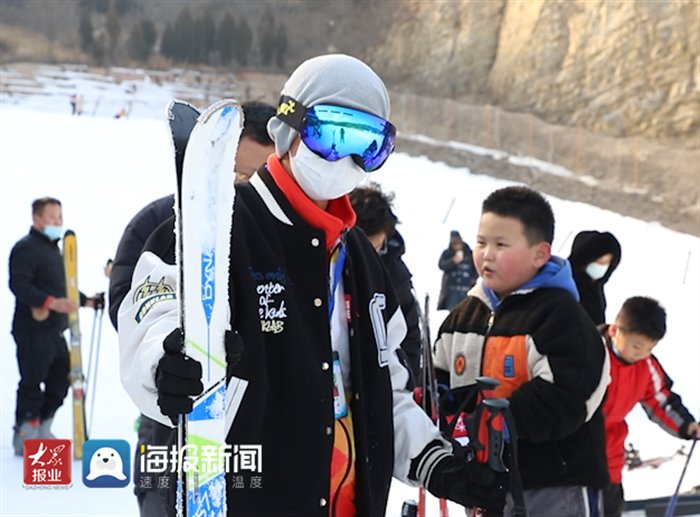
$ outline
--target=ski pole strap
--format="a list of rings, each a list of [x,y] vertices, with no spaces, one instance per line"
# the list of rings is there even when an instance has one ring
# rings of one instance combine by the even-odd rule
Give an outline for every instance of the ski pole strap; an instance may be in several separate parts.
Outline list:
[[[446,427],[444,432],[449,436],[453,436],[456,424],[458,423],[460,415],[464,412],[467,406],[472,399],[475,395],[477,390],[476,386],[472,386],[469,390],[465,395],[462,402],[454,413],[454,417],[450,423]]]
[[[485,397],[485,392],[495,389],[500,383],[496,380],[489,377],[481,376],[476,378],[476,384],[470,387],[468,392],[465,395],[461,404],[455,412],[455,418],[446,429],[447,436],[452,436],[456,424],[459,416],[465,410],[467,406],[472,400],[476,394],[477,391],[482,392],[482,401]],[[481,402],[478,400],[477,404]]]
[[[341,241],[332,253],[331,255],[332,275],[329,295],[328,312],[329,321],[332,317],[335,301],[335,292],[342,277],[342,273],[345,261],[346,255],[345,243],[341,239]]]

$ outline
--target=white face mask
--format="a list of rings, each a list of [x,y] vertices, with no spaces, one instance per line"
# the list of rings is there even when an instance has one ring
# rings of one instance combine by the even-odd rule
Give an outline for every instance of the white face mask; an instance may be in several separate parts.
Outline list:
[[[54,240],[58,240],[62,238],[64,231],[62,226],[46,225],[43,232],[49,239]]]
[[[602,278],[606,273],[608,269],[609,265],[600,264],[596,262],[592,262],[587,266],[585,270],[589,277],[594,280],[598,280]]]
[[[289,155],[293,177],[309,198],[316,201],[325,201],[338,198],[352,191],[364,178],[366,174],[349,156],[333,162],[327,161],[313,152],[301,141],[295,156]]]

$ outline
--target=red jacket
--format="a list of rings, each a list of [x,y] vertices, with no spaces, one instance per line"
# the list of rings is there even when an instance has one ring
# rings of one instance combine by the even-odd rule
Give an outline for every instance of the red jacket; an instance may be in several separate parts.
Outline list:
[[[637,402],[641,403],[649,418],[673,436],[688,439],[687,428],[694,419],[682,403],[680,396],[671,391],[672,381],[667,375],[656,358],[652,355],[647,358],[631,364],[618,357],[610,339],[606,337],[607,344],[611,360],[611,381],[608,386],[603,408],[605,420],[607,458],[610,477],[612,483],[620,484],[624,462],[624,444],[629,430],[624,419]],[[606,335],[608,326],[604,326],[601,331]]]

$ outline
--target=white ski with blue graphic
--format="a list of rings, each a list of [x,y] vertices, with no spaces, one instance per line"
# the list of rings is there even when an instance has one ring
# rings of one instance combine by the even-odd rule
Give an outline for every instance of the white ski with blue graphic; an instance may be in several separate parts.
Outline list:
[[[234,163],[243,122],[242,108],[234,101],[222,99],[201,113],[187,143],[181,180],[177,196],[177,261],[179,272],[178,289],[186,354],[202,364],[204,391],[194,402],[194,409],[185,419],[185,451],[179,482],[184,471],[187,517],[226,516],[226,500],[225,469],[227,458],[225,446],[227,430],[225,421],[226,403],[226,364],[224,338],[229,326],[229,261],[234,195]],[[178,513],[182,511],[182,486],[179,490]]]

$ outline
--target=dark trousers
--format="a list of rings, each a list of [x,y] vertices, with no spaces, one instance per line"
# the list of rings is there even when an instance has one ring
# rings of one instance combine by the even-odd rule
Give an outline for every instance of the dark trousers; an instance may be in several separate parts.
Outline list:
[[[17,401],[15,418],[18,425],[27,420],[37,419],[44,420],[53,416],[56,411],[63,403],[68,391],[69,383],[69,354],[66,341],[61,333],[38,330],[19,331],[15,329],[13,334],[17,347],[17,358],[20,376],[17,392]]]
[[[623,488],[621,484],[612,484],[603,492],[604,504],[604,513],[605,517],[620,517],[625,507],[624,494]]]
[[[160,473],[156,475],[141,472],[141,447],[150,445],[167,446],[169,450],[177,441],[177,433],[175,429],[163,425],[142,414],[139,419],[138,442],[134,458],[133,477],[138,504],[141,517],[162,517],[175,515],[175,504],[177,477],[177,472]]]

